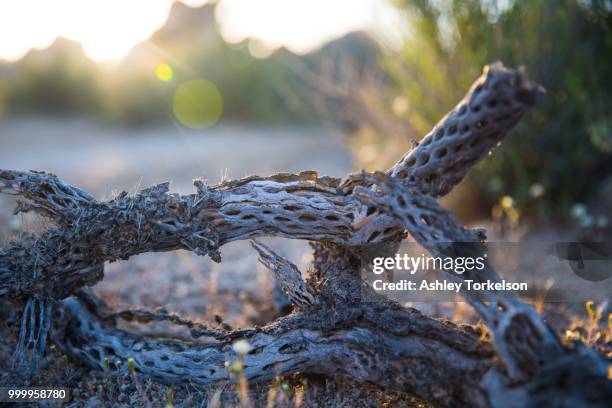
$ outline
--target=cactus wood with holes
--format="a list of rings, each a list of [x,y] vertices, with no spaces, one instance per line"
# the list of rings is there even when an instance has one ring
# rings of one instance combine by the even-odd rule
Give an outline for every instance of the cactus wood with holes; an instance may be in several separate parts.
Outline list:
[[[474,328],[436,320],[387,299],[366,303],[358,266],[371,250],[393,252],[408,232],[431,254],[447,254],[447,242],[482,242],[485,232],[463,228],[435,201],[460,183],[470,169],[503,139],[535,101],[540,89],[521,72],[495,64],[486,67],[462,101],[415,147],[386,172],[352,174],[343,181],[309,172],[246,178],[210,186],[197,179],[193,195],[168,194],[168,183],[148,188],[131,197],[124,193],[105,203],[47,173],[0,170],[0,192],[22,196],[17,212],[35,211],[49,218],[54,226],[40,235],[26,235],[0,248],[0,299],[23,306],[21,334],[13,363],[15,371],[28,378],[43,352],[47,336],[67,354],[103,371],[105,362],[134,358],[135,371],[165,383],[194,383],[206,385],[232,380],[223,362],[237,357],[231,346],[238,339],[246,339],[252,348],[243,356],[245,377],[251,383],[266,383],[278,376],[297,372],[330,376],[339,373],[354,379],[408,392],[437,405],[488,406],[563,404],[570,406],[604,405],[612,400],[606,360],[584,346],[566,350],[535,310],[510,293],[486,293],[481,296],[463,293],[492,332],[492,342],[483,342]],[[297,267],[254,239],[252,244],[294,306],[295,312],[266,326],[232,331],[208,328],[175,315],[136,309],[114,313],[86,288],[103,279],[105,262],[128,258],[139,253],[185,249],[221,262],[219,247],[234,240],[253,239],[260,236],[277,236],[311,241],[314,251],[314,269],[306,282]],[[189,327],[194,341],[144,337],[116,328],[119,319],[147,322],[161,320]],[[491,265],[470,279],[499,279]],[[122,373],[126,367],[113,367],[115,373]]]

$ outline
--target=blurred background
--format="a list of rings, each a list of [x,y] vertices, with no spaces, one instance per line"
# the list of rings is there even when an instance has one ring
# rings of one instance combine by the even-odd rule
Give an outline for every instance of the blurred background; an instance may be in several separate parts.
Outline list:
[[[21,0],[0,3],[0,168],[51,171],[67,182],[90,190],[97,198],[109,198],[119,190],[133,190],[171,179],[173,192],[192,192],[191,179],[202,176],[211,183],[252,174],[315,169],[321,174],[341,177],[357,169],[384,169],[393,164],[461,99],[485,64],[501,60],[509,67],[525,66],[529,76],[547,89],[544,96],[500,148],[471,172],[467,180],[443,201],[467,223],[491,225],[500,239],[517,239],[533,230],[556,238],[581,231],[598,237],[609,233],[612,198],[612,5],[609,0],[250,0],[189,1],[153,0],[65,0],[47,1]],[[245,243],[224,246],[221,266],[185,253],[148,254],[110,266],[105,280],[95,288],[106,297],[133,304],[172,305],[189,313],[202,315],[202,292],[208,300],[225,290],[252,296],[269,280],[264,270],[253,279],[256,257]],[[31,220],[10,216],[11,200],[1,197],[0,228],[5,237],[37,226]],[[305,270],[309,259],[307,244],[278,239],[275,245]],[[145,289],[153,280],[172,290]],[[249,317],[248,311],[237,310],[235,322]]]
[[[608,221],[596,212],[609,201],[612,145],[612,76],[612,4],[606,0],[473,0],[451,1],[421,0],[320,0],[120,1],[24,1],[2,2],[0,18],[0,162],[4,168],[31,168],[52,171],[99,194],[111,194],[109,188],[126,189],[138,184],[173,179],[183,189],[194,176],[206,176],[214,183],[221,177],[240,177],[247,173],[313,168],[338,177],[355,168],[379,169],[390,165],[455,105],[485,64],[499,60],[510,66],[525,65],[530,76],[546,88],[546,95],[492,159],[484,161],[450,202],[460,202],[461,213],[476,219],[513,208],[517,216],[552,223],[573,216],[584,225],[604,225]]]

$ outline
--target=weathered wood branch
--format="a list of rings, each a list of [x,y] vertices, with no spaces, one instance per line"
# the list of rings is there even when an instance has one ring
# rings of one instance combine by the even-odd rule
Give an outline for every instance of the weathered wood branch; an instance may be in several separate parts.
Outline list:
[[[539,86],[528,81],[522,71],[507,70],[499,63],[485,67],[483,75],[475,81],[470,90],[454,109],[443,118],[415,149],[409,152],[389,170],[389,174],[400,179],[406,179],[415,183],[421,191],[434,197],[439,197],[446,194],[463,179],[472,166],[487,154],[503,140],[509,129],[513,128],[522,117],[528,108],[532,106],[541,90]]]
[[[394,218],[384,214],[375,214],[351,195],[354,186],[365,183],[359,175],[350,177],[342,185],[338,179],[317,176],[317,172],[304,172],[299,175],[283,174],[267,177],[253,176],[208,187],[200,179],[195,182],[197,193],[189,195],[168,194],[168,183],[144,190],[133,196],[123,193],[108,202],[95,201],[89,194],[63,183],[52,174],[0,170],[0,192],[20,195],[27,200],[19,205],[18,211],[36,211],[53,219],[60,226],[40,236],[25,238],[2,249],[0,261],[0,296],[18,298],[40,292],[55,298],[63,298],[80,286],[93,284],[103,277],[102,262],[128,258],[138,253],[187,249],[220,262],[219,247],[230,241],[268,235],[331,243],[354,247],[378,244],[396,240],[403,230]],[[445,194],[464,177],[468,170],[503,138],[532,104],[538,92],[537,86],[527,81],[521,72],[494,65],[487,69],[464,98],[417,147],[388,172],[396,177],[412,180],[424,192],[436,196]]]
[[[480,334],[469,327],[461,327],[427,318],[414,309],[406,309],[389,302],[364,304],[350,312],[351,319],[336,315],[325,308],[315,309],[283,318],[265,327],[243,331],[239,338],[247,340],[253,349],[244,356],[244,375],[251,383],[264,383],[273,380],[276,376],[299,372],[332,376],[343,374],[356,380],[408,391],[427,400],[444,405],[462,405],[483,406],[488,405],[487,391],[481,383],[485,374],[495,368],[494,353],[489,344],[479,341]],[[60,314],[52,332],[52,338],[62,349],[93,367],[104,369],[104,358],[110,359],[113,373],[119,375],[127,372],[126,359],[133,356],[138,372],[165,383],[182,383],[187,380],[193,383],[207,385],[233,380],[224,362],[234,363],[238,358],[231,346],[238,336],[210,337],[207,342],[199,341],[187,342],[178,340],[145,338],[116,329],[95,313],[99,311],[80,295],[61,301]]]
[[[294,307],[301,310],[314,306],[316,302],[312,288],[305,283],[299,270],[294,264],[277,254],[264,244],[255,240],[251,242],[253,247],[259,254],[259,259],[262,264],[272,271],[274,278],[279,284],[282,291],[289,299]]]
[[[494,65],[488,68],[462,101],[418,145],[386,173],[351,175],[343,182],[311,172],[247,178],[211,186],[195,181],[197,192],[189,195],[169,194],[168,184],[161,184],[130,196],[125,192],[104,203],[46,173],[0,171],[0,192],[20,195],[26,199],[16,211],[35,211],[52,219],[56,225],[39,236],[28,235],[0,249],[0,296],[26,303],[25,320],[33,321],[32,299],[42,299],[39,308],[47,313],[50,302],[57,298],[51,334],[54,343],[92,367],[103,368],[105,357],[115,364],[134,356],[139,371],[160,381],[208,384],[233,380],[224,363],[237,357],[231,346],[236,339],[247,339],[253,348],[244,358],[244,375],[252,382],[267,382],[277,375],[298,372],[327,375],[341,373],[357,380],[409,391],[426,400],[445,405],[500,406],[512,401],[516,406],[542,403],[555,392],[583,405],[605,402],[611,391],[605,379],[607,364],[593,352],[582,348],[567,351],[533,309],[506,292],[463,293],[493,332],[495,350],[472,329],[430,319],[415,311],[376,296],[360,282],[359,265],[373,249],[392,250],[406,230],[433,255],[462,256],[477,254],[484,232],[464,229],[434,199],[449,192],[464,177],[470,168],[502,139],[535,100],[539,87],[528,82],[522,73]],[[268,235],[313,241],[314,270],[306,283],[296,266],[255,240],[253,246],[299,312],[264,327],[229,331],[208,328],[175,315],[137,310],[113,313],[81,287],[93,284],[103,278],[103,264],[144,252],[186,249],[220,262],[219,248],[227,242]],[[117,329],[118,319],[142,322],[161,320],[188,327],[194,341],[148,338]],[[49,319],[41,319],[39,324],[22,325],[22,332],[36,348],[43,341]],[[571,378],[596,384],[597,396],[587,395],[582,387],[558,385]],[[475,280],[499,279],[489,265],[483,272],[464,275]],[[114,372],[126,371],[125,366],[115,365]],[[16,358],[24,352],[20,342]]]

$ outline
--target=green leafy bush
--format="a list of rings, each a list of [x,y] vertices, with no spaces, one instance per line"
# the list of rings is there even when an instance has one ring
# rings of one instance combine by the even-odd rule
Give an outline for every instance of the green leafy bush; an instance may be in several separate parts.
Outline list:
[[[470,177],[483,195],[479,198],[489,207],[503,195],[511,194],[518,209],[532,213],[538,205],[552,215],[565,215],[574,202],[584,202],[612,173],[612,98],[609,91],[612,87],[612,8],[607,1],[565,0],[455,0],[451,1],[417,0],[394,0],[397,7],[404,10],[410,31],[399,55],[387,58],[383,65],[399,91],[408,99],[407,110],[403,116],[421,137],[461,98],[472,81],[479,75],[483,65],[500,60],[507,66],[525,65],[530,78],[541,84],[547,90],[534,110],[515,130],[502,149],[496,151],[497,158],[483,162]]]

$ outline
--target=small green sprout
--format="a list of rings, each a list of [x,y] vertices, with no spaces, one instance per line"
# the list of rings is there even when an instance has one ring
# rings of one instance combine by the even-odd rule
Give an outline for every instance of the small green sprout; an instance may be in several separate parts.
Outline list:
[[[241,360],[237,360],[232,366],[231,369],[233,373],[237,376],[239,376],[242,374],[244,367],[243,363]]]
[[[110,361],[108,357],[103,358],[104,371],[106,372],[107,376],[105,385],[109,396],[109,399],[112,400],[113,398],[113,385],[111,371]]]
[[[166,402],[166,408],[174,408],[173,400],[174,398],[174,391],[173,387],[169,387],[167,391]]]
[[[144,388],[139,380],[136,372],[135,361],[134,357],[128,357],[128,369],[132,376],[135,385],[143,400],[145,407],[149,408],[152,407],[151,403],[148,397]]]
[[[129,357],[131,358],[128,358],[128,369],[132,375],[134,375],[136,374],[135,361],[133,357]]]

